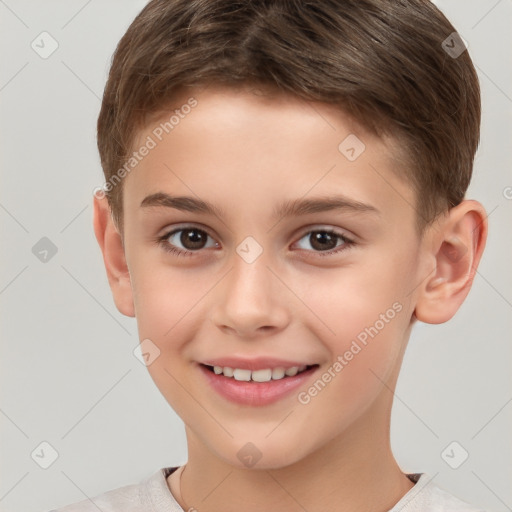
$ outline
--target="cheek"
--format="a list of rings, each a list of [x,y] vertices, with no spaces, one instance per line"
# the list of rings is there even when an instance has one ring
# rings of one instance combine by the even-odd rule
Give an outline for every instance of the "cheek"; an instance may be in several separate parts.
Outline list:
[[[187,372],[189,368],[184,364],[184,348],[194,337],[199,324],[194,320],[199,310],[200,301],[211,285],[192,278],[184,271],[154,264],[144,261],[144,265],[134,266],[133,278],[134,299],[139,337],[141,341],[150,340],[152,349],[156,355],[147,369],[152,379],[167,401],[179,415],[186,418],[191,405],[189,395],[182,390],[189,387]]]
[[[378,335],[381,339],[387,338],[391,331],[399,332],[406,325],[401,321],[406,314],[406,306],[410,301],[405,292],[406,287],[397,276],[401,273],[395,268],[380,268],[377,264],[358,267],[349,267],[337,270],[332,269],[323,276],[319,275],[304,289],[304,303],[315,316],[309,316],[318,327],[317,334],[319,339],[325,340],[326,344],[340,353],[348,349],[351,341],[357,339],[362,343]],[[305,278],[297,275],[297,282]]]
[[[343,314],[338,311],[337,322],[334,326],[337,335],[320,338],[329,351],[331,358],[313,382],[306,388],[300,390],[299,401],[304,420],[303,424],[329,437],[348,427],[370,408],[377,398],[384,392],[384,397],[388,392],[384,383],[388,383],[399,366],[404,342],[404,327],[407,323],[406,310],[399,302],[376,304],[370,309],[367,300],[361,302],[346,300]],[[333,323],[336,317],[332,315]]]
[[[356,415],[373,401],[382,388],[382,381],[386,381],[399,363],[404,341],[404,333],[409,323],[408,301],[403,291],[407,287],[397,279],[404,262],[399,262],[394,266],[384,264],[380,266],[376,263],[365,268],[345,268],[337,272],[333,271],[328,279],[316,279],[317,286],[308,288],[307,305],[317,314],[321,321],[312,317],[309,326],[326,349],[331,359],[323,376],[328,382],[323,388],[323,381],[317,383],[315,389],[307,390],[305,400],[322,392],[318,403],[325,401],[324,406],[329,408],[329,400],[343,404]],[[346,408],[344,414],[350,415]]]
[[[134,265],[132,276],[132,281],[137,322],[140,334],[150,338],[165,339],[170,336],[175,326],[186,317],[194,306],[208,290],[208,283],[198,279],[192,279],[185,270],[175,269],[145,261],[144,265]]]

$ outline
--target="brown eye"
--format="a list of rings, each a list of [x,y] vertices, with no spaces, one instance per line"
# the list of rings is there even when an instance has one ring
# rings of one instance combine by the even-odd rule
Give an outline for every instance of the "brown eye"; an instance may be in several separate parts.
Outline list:
[[[185,230],[180,230],[181,234],[179,238],[180,243],[184,245],[184,249],[195,250],[203,248],[206,242],[208,235],[204,231],[197,229],[183,229]]]
[[[310,231],[301,238],[298,243],[300,248],[311,252],[315,252],[322,256],[327,256],[335,254],[356,244],[354,242],[342,234],[331,230],[322,229],[318,230]],[[312,251],[306,247],[300,247],[300,242],[304,240],[312,247]]]
[[[208,239],[211,238],[205,231],[195,227],[190,226],[185,228],[177,229],[161,237],[159,240],[166,250],[179,254],[191,254],[194,252],[198,252],[202,249],[207,248]],[[211,239],[213,243],[210,243],[209,247],[214,247],[218,244],[212,239]]]
[[[330,250],[336,247],[337,243],[337,236],[325,231],[315,231],[310,234],[310,242],[312,247],[318,250]]]

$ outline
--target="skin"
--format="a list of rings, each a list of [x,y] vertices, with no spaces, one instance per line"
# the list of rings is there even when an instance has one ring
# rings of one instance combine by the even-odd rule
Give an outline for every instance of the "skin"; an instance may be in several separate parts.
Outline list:
[[[123,180],[123,236],[113,222],[106,199],[95,198],[94,225],[116,306],[123,315],[136,316],[140,340],[149,339],[160,349],[160,356],[147,368],[160,391],[185,424],[189,454],[179,491],[179,470],[167,478],[170,490],[185,510],[193,507],[201,511],[389,511],[413,485],[393,458],[389,438],[390,410],[402,358],[414,322],[444,323],[454,315],[469,292],[487,237],[486,212],[480,203],[468,199],[441,216],[420,238],[415,230],[415,193],[409,184],[393,172],[396,141],[370,135],[333,106],[299,100],[282,94],[265,96],[248,89],[236,90],[210,86],[176,98],[176,108],[193,95],[199,103]],[[398,302],[402,310],[307,404],[298,403],[298,392],[273,404],[261,407],[234,405],[212,391],[200,376],[196,362],[216,357],[269,355],[320,364],[320,369],[300,391],[307,390],[350,346],[357,335]],[[274,218],[273,209],[283,201],[340,194],[378,209],[378,213],[337,210]],[[144,197],[159,192],[203,199],[223,209],[224,217],[163,207],[140,207]],[[192,225],[210,235],[199,248],[178,233],[167,240],[183,250],[196,251],[186,258],[167,252],[156,237]],[[336,254],[320,255],[344,245],[336,236],[324,252],[314,241],[311,231],[329,228],[355,241]],[[337,148],[350,133],[365,143],[366,150],[352,163]],[[248,235],[254,238],[264,251],[253,263],[247,263],[235,250]],[[255,466],[247,468],[236,455],[250,441],[263,454]],[[157,122],[140,131],[135,149],[151,134]]]

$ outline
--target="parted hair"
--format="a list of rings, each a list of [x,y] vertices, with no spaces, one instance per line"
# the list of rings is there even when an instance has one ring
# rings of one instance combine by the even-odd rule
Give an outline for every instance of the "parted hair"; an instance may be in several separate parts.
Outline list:
[[[455,55],[446,49],[461,43],[453,26],[436,6],[427,0],[153,0],[140,11],[123,36],[113,55],[97,125],[97,142],[104,174],[107,181],[123,166],[131,154],[136,136],[154,116],[165,113],[180,88],[215,84],[236,87],[248,85],[287,93],[303,99],[328,103],[353,119],[370,132],[379,136],[388,135],[397,142],[397,171],[415,190],[416,224],[420,233],[438,216],[463,200],[471,178],[474,158],[479,143],[481,110],[478,78],[467,49]],[[106,192],[113,217],[122,231],[122,182]]]

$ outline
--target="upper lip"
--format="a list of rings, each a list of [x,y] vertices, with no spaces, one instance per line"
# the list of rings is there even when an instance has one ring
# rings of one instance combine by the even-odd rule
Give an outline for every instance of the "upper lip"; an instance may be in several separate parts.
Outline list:
[[[228,367],[236,369],[245,369],[253,371],[264,369],[271,369],[279,367],[287,368],[305,366],[310,366],[313,364],[302,362],[282,359],[271,357],[261,357],[249,359],[243,359],[231,357],[222,357],[224,358],[211,359],[202,361],[202,364],[210,366]]]

